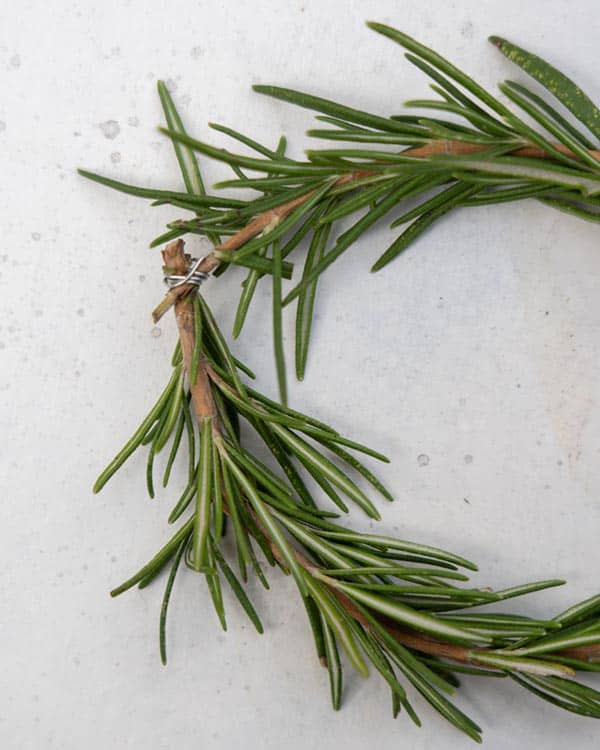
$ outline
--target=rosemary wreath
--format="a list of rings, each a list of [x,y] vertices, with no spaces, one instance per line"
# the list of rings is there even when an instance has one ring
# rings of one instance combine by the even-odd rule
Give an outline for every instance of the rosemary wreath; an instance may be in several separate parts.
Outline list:
[[[150,497],[154,496],[154,457],[171,442],[162,482],[167,487],[176,455],[187,452],[187,481],[168,518],[178,529],[147,564],[112,592],[113,597],[136,585],[144,587],[169,570],[160,615],[160,655],[166,664],[166,617],[172,589],[181,564],[204,575],[219,621],[226,628],[221,585],[228,584],[259,633],[263,625],[243,586],[251,571],[268,588],[264,562],[293,575],[312,630],[318,657],[329,672],[332,704],[339,709],[342,689],[341,649],[361,676],[376,670],[390,687],[394,717],[403,709],[414,722],[421,723],[404,687],[409,682],[442,716],[478,742],[482,730],[450,701],[461,673],[508,678],[551,704],[585,716],[600,718],[600,692],[573,679],[577,672],[600,672],[600,594],[544,620],[479,608],[563,583],[554,579],[496,591],[468,586],[466,572],[477,566],[454,553],[386,536],[354,532],[336,523],[337,513],[317,506],[316,487],[343,513],[351,501],[376,520],[380,515],[359,482],[369,484],[389,501],[393,497],[356,454],[389,460],[287,405],[281,310],[296,300],[295,371],[300,380],[305,372],[317,286],[321,274],[376,222],[395,212],[391,226],[404,228],[371,268],[380,271],[435,222],[453,209],[531,198],[590,221],[600,222],[600,111],[571,80],[542,59],[500,38],[491,38],[500,51],[540,83],[573,117],[568,117],[528,88],[508,80],[499,87],[517,109],[511,109],[435,52],[394,28],[371,22],[368,26],[406,48],[406,59],[429,76],[438,99],[414,100],[407,105],[442,112],[442,118],[403,113],[385,118],[308,94],[272,86],[255,86],[256,91],[317,111],[321,126],[308,134],[351,145],[340,148],[309,150],[305,162],[287,158],[285,137],[273,150],[226,126],[210,124],[258,154],[252,157],[217,148],[188,136],[165,84],[157,86],[168,127],[162,129],[173,143],[185,186],[185,192],[137,187],[81,170],[81,174],[103,185],[191,212],[193,217],[173,221],[151,245],[162,245],[163,271],[170,288],[152,315],[156,321],[173,306],[179,335],[169,382],[132,437],[99,477],[93,489],[97,493],[135,451],[147,447],[146,483]],[[198,286],[209,276],[221,276],[232,264],[247,267],[232,334],[239,336],[259,281],[271,276],[275,359],[281,402],[273,401],[247,383],[253,373],[233,355]],[[227,163],[235,175],[215,187],[254,189],[259,197],[247,200],[206,193],[195,154]],[[183,235],[200,234],[212,243],[211,253],[197,261],[185,253]],[[241,421],[254,430],[274,460],[268,465],[249,449],[240,432]],[[281,280],[292,278],[291,254],[304,249],[302,275],[285,297]],[[229,526],[238,560],[227,560],[221,544]],[[336,236],[334,223],[354,213],[359,216],[351,227]]]

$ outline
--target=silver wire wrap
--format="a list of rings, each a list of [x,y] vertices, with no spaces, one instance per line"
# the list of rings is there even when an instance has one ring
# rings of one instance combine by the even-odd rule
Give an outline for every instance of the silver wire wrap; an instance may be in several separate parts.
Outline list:
[[[197,270],[207,256],[196,259],[191,257],[191,265],[187,275],[171,274],[165,274],[163,280],[170,290],[185,284],[191,284],[198,287],[210,277],[209,274]]]

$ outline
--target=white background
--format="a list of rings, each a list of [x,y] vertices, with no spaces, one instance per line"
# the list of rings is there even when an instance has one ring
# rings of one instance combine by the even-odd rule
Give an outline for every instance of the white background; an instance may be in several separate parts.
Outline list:
[[[506,77],[524,79],[486,40],[488,34],[502,34],[546,56],[600,100],[600,13],[595,2],[313,2],[90,2],[4,2],[0,17],[1,295],[0,299],[2,523],[0,527],[1,592],[0,746],[12,749],[325,748],[464,748],[471,743],[415,698],[424,726],[419,731],[404,716],[392,721],[388,691],[376,676],[365,682],[349,673],[341,712],[330,711],[327,676],[316,661],[305,617],[290,581],[271,571],[271,592],[251,588],[267,629],[257,637],[233,600],[227,599],[229,632],[220,631],[203,581],[186,571],[176,583],[168,628],[171,661],[165,670],[158,660],[157,632],[161,584],[111,600],[107,592],[151,556],[167,535],[165,519],[183,472],[151,503],[144,494],[144,457],[136,455],[98,497],[89,492],[96,474],[133,430],[165,380],[176,332],[169,316],[154,330],[149,313],[162,294],[158,251],[146,245],[179,212],[110,192],[75,175],[77,165],[146,185],[181,188],[170,144],[155,129],[162,120],[154,84],[166,78],[193,134],[223,145],[226,138],[206,128],[209,120],[229,124],[274,145],[281,130],[289,134],[295,156],[305,147],[311,113],[251,93],[252,82],[294,86],[381,113],[397,112],[405,99],[426,95],[426,78],[403,61],[401,49],[365,28],[365,18],[391,23],[426,42],[489,86]],[[477,583],[497,587],[541,578],[566,577],[569,583],[511,608],[545,617],[598,590],[600,502],[599,303],[600,260],[598,228],[531,202],[459,212],[439,225],[380,275],[367,272],[391,235],[386,228],[370,233],[325,275],[320,290],[308,376],[292,389],[292,403],[393,456],[379,473],[397,495],[377,529],[455,550],[481,563]],[[598,724],[551,708],[507,681],[466,681],[457,703],[484,727],[487,748],[597,748]],[[257,371],[261,388],[275,394],[268,316],[269,289],[263,288],[235,350]],[[229,332],[241,274],[232,273],[207,288],[217,316]],[[210,163],[205,170],[209,184],[228,172]],[[354,525],[369,526],[356,514]]]

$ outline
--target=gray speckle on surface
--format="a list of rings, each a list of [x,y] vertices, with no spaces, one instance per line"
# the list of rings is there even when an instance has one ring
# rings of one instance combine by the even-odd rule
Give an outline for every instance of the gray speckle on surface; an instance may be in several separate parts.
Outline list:
[[[192,48],[190,53],[192,58],[197,59],[204,55],[203,49],[201,46],[196,46]]]
[[[472,39],[474,35],[474,24],[470,21],[466,21],[461,27],[460,31],[462,36],[468,39]]]
[[[5,128],[7,127],[5,122],[0,120],[0,132],[2,132],[7,129]]]
[[[111,119],[99,124],[99,128],[100,128],[105,138],[110,139],[114,139],[118,136],[120,132],[120,128],[119,123],[115,120]]]
[[[19,54],[15,54],[10,58],[10,63],[11,67],[16,69],[20,67],[21,65],[21,58]]]
[[[128,118],[128,125],[132,127],[138,127],[139,125],[139,118],[136,116],[132,116]]]
[[[417,462],[420,467],[424,467],[428,465],[430,462],[430,457],[426,454],[419,454],[417,458]]]
[[[31,238],[35,241],[39,241],[41,238],[41,234],[38,232],[32,232],[31,234]]]
[[[467,464],[472,464],[473,462],[473,456],[470,454],[466,454],[464,457],[464,463]]]
[[[119,163],[121,160],[121,156],[120,152],[112,152],[110,156],[112,164],[113,163]]]
[[[156,326],[152,328],[150,332],[152,337],[155,338],[159,338],[161,335],[162,331],[160,327]]]

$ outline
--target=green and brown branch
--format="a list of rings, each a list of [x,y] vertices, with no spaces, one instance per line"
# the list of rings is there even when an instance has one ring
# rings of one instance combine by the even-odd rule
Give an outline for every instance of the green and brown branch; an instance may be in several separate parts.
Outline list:
[[[352,502],[376,520],[380,514],[364,488],[367,484],[389,500],[392,496],[357,453],[387,461],[383,455],[344,437],[324,423],[269,399],[245,380],[253,374],[233,356],[204,297],[190,284],[171,289],[153,313],[156,320],[173,305],[179,336],[169,382],[137,430],[95,483],[97,493],[131,456],[147,445],[146,483],[150,497],[154,497],[155,458],[170,444],[162,483],[167,487],[177,457],[186,453],[185,480],[167,521],[180,527],[149,562],[111,593],[115,596],[136,585],[145,587],[169,569],[160,617],[160,654],[166,662],[166,621],[169,602],[181,563],[204,577],[220,623],[227,627],[221,586],[228,584],[259,633],[264,629],[243,585],[252,570],[267,589],[264,561],[293,576],[307,612],[319,660],[329,671],[332,704],[339,709],[342,691],[340,649],[360,675],[376,670],[391,688],[393,716],[401,710],[420,723],[405,687],[409,685],[451,723],[479,742],[481,729],[449,700],[462,672],[481,677],[506,676],[547,702],[582,715],[600,718],[600,693],[572,679],[577,673],[600,671],[600,594],[545,620],[489,610],[495,603],[543,590],[563,581],[543,581],[498,591],[469,585],[465,571],[477,568],[462,557],[435,547],[384,536],[354,532],[335,522],[337,512],[322,510],[316,501],[325,498],[343,513]],[[257,91],[316,111],[329,128],[310,131],[316,137],[349,143],[351,147],[308,151],[305,162],[287,158],[283,137],[274,150],[225,126],[213,126],[258,153],[258,157],[232,153],[189,137],[166,87],[159,83],[159,93],[186,192],[139,188],[86,172],[82,174],[107,186],[194,213],[191,219],[174,221],[154,244],[168,243],[163,250],[163,272],[185,277],[192,262],[180,237],[189,233],[208,237],[213,248],[197,270],[218,276],[232,264],[247,267],[233,333],[240,332],[259,281],[267,275],[273,278],[273,325],[277,368],[282,396],[285,389],[281,316],[283,307],[296,299],[296,373],[304,375],[317,285],[320,275],[378,221],[396,211],[391,227],[405,226],[372,268],[377,271],[399,255],[430,226],[452,210],[530,198],[591,221],[600,221],[600,111],[568,78],[541,59],[497,38],[491,39],[501,51],[543,85],[591,134],[591,138],[540,96],[509,80],[499,88],[518,110],[514,112],[441,56],[400,32],[380,24],[368,24],[407,49],[406,58],[431,78],[439,99],[413,101],[413,107],[444,112],[443,118],[402,113],[387,118],[304,93],[271,86],[256,86]],[[247,201],[206,193],[196,158],[198,153],[231,166],[236,178],[222,182],[220,187],[254,189],[260,195]],[[300,247],[306,247],[301,278],[284,298],[281,283],[294,269],[286,259]],[[271,459],[262,462],[242,436],[241,421],[262,441]],[[232,538],[236,560],[230,565],[222,545],[227,532]],[[336,222],[358,215],[353,225],[336,235]],[[521,118],[521,110],[538,125],[534,129]]]
[[[231,253],[241,248],[250,240],[274,227],[314,195],[315,190],[310,190],[303,195],[283,203],[262,213],[224,242],[216,246],[205,258],[199,267],[200,271],[209,274],[218,268],[223,258],[222,254]],[[452,156],[467,156],[484,152],[488,149],[487,145],[444,139],[430,141],[424,146],[409,148],[401,152],[403,156],[426,159],[437,155]],[[176,301],[194,291],[193,285],[183,285],[168,292],[153,312],[153,319],[156,323]],[[552,155],[542,148],[532,145],[519,147],[507,153],[513,156],[531,159],[553,159]],[[336,180],[334,187],[349,186],[374,175],[372,170],[364,169],[343,175]],[[576,161],[579,157],[560,143],[552,143],[553,148]],[[600,162],[600,151],[591,149],[587,152]]]
[[[406,59],[426,74],[438,98],[407,102],[413,108],[429,111],[429,115],[406,113],[386,117],[359,110],[320,97],[275,86],[254,86],[260,93],[319,112],[317,118],[330,127],[308,131],[315,138],[346,142],[350,147],[307,151],[307,161],[293,160],[285,156],[285,138],[274,150],[226,126],[210,125],[259,154],[253,157],[214,147],[187,135],[165,86],[158,84],[168,128],[164,132],[171,138],[184,173],[187,193],[135,187],[83,171],[85,176],[122,191],[193,212],[193,218],[173,221],[155,244],[191,233],[206,236],[213,246],[200,267],[203,272],[220,274],[231,264],[248,267],[233,331],[239,336],[260,278],[274,273],[273,248],[280,242],[282,261],[307,246],[301,278],[280,302],[282,308],[296,299],[296,374],[302,379],[306,365],[317,284],[321,275],[373,225],[395,211],[396,215],[390,227],[403,229],[371,268],[376,271],[386,266],[443,216],[458,209],[531,198],[589,221],[600,222],[600,111],[577,86],[549,64],[502,39],[491,38],[497,47],[541,84],[593,134],[590,138],[550,103],[522,85],[508,80],[499,87],[514,107],[510,108],[441,56],[401,32],[378,23],[369,26],[406,48]],[[256,190],[259,197],[242,200],[205,193],[195,158],[196,153],[230,166],[236,178],[220,182],[218,187]],[[193,291],[188,284],[169,291],[153,313],[156,322],[177,300]],[[274,324],[280,381],[285,391],[279,327]],[[359,214],[355,224],[336,235],[335,228],[341,219]],[[418,200],[418,205],[402,212],[402,205]],[[522,113],[535,122],[533,127],[523,119]],[[259,176],[249,178],[245,169]]]

